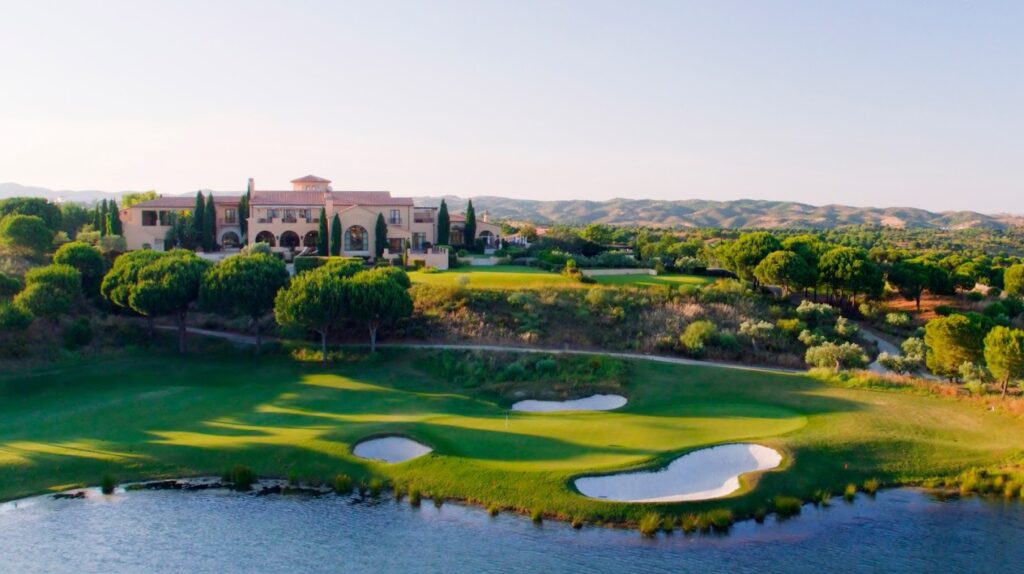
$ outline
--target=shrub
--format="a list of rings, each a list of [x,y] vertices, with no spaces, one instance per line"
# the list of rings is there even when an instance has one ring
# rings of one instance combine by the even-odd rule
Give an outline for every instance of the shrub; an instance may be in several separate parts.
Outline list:
[[[242,465],[235,465],[226,472],[223,478],[225,482],[231,483],[233,490],[240,491],[248,491],[257,480],[255,473],[247,467]]]
[[[798,316],[803,319],[818,324],[829,322],[837,316],[837,309],[827,304],[821,303],[817,303],[807,300],[802,300],[796,311]]]
[[[105,474],[101,480],[101,492],[106,495],[114,494],[113,493],[116,487],[116,482],[113,476],[109,474]]]
[[[375,498],[379,497],[385,485],[382,479],[374,478],[369,481],[368,486],[369,493],[371,497]]]
[[[93,331],[90,320],[85,317],[80,317],[73,321],[64,329],[63,338],[65,348],[73,350],[89,344],[92,340],[93,336]]]
[[[785,519],[801,513],[801,503],[800,499],[794,497],[779,495],[774,498],[773,504],[775,511],[779,518]]]
[[[943,317],[951,315],[955,311],[952,307],[948,305],[939,305],[935,307],[934,312],[939,316]]]
[[[420,490],[416,487],[410,486],[408,492],[410,505],[414,507],[418,507],[421,505],[421,501],[422,495]]]
[[[438,495],[435,495],[432,500],[435,508],[440,508],[442,507],[444,502],[444,498]]]
[[[706,320],[699,320],[688,325],[684,332],[680,337],[680,343],[687,352],[694,355],[700,355],[704,353],[706,346],[711,345],[717,336],[717,327],[713,322]]]
[[[539,524],[543,521],[543,511],[539,509],[532,509],[530,515],[531,519],[534,523]]]
[[[965,297],[969,302],[975,303],[983,301],[985,297],[983,293],[976,291],[971,291],[966,294]]]
[[[650,512],[643,515],[640,520],[638,526],[641,535],[645,537],[653,537],[659,529],[661,525],[662,519],[660,515],[654,512]]]
[[[768,513],[767,508],[763,507],[759,507],[754,510],[753,517],[756,523],[763,523],[765,520]]]
[[[33,317],[31,313],[19,306],[7,301],[0,301],[0,331],[19,331],[28,327],[33,322]]]
[[[696,515],[690,514],[682,517],[680,520],[680,526],[683,533],[690,534],[698,531],[701,527],[701,519]]]
[[[814,494],[814,498],[813,498],[815,505],[818,505],[826,507],[830,506],[831,502],[831,494],[829,491],[821,489],[823,490],[817,490]]]
[[[499,506],[495,503],[491,503],[487,508],[487,512],[489,516],[494,517],[498,515],[500,510]]]
[[[852,502],[856,496],[857,490],[856,485],[851,483],[846,486],[844,490],[844,499],[848,502]]]
[[[866,365],[868,361],[864,350],[858,345],[851,343],[836,344],[831,342],[827,342],[821,345],[808,348],[805,357],[806,363],[811,366],[825,368],[832,368],[837,372],[843,369],[860,368]]]
[[[863,490],[868,494],[874,496],[878,490],[881,486],[881,481],[875,478],[871,479],[865,480],[862,486]]]
[[[578,515],[571,518],[571,527],[578,530],[582,528],[585,522],[583,516]]]
[[[342,495],[346,495],[352,493],[353,489],[353,480],[347,474],[337,474],[332,481],[332,487],[335,493]]]
[[[18,277],[4,273],[3,271],[0,271],[0,301],[12,298],[23,288],[23,283]]]
[[[911,322],[911,318],[909,314],[902,312],[893,312],[891,313],[887,313],[885,317],[885,323],[890,326],[900,328],[908,326]]]
[[[702,519],[705,526],[717,532],[727,532],[731,527],[734,522],[734,517],[731,511],[727,509],[716,509],[705,512]]]

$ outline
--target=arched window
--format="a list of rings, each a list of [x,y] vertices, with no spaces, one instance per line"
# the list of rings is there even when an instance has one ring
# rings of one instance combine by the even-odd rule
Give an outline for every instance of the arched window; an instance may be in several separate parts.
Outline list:
[[[223,234],[220,242],[223,247],[230,248],[235,248],[239,246],[240,240],[238,234],[232,231],[228,231]]]
[[[344,251],[368,251],[369,249],[367,233],[366,229],[359,225],[355,225],[348,228],[345,233],[344,240]]]
[[[270,247],[274,247],[276,244],[275,236],[271,232],[267,231],[262,231],[256,235],[255,240],[256,243],[267,243]]]
[[[308,232],[303,239],[303,247],[316,247],[318,238],[318,231],[314,230]]]
[[[297,233],[293,231],[286,231],[281,234],[280,241],[281,247],[292,249],[298,247],[300,243],[300,239]]]

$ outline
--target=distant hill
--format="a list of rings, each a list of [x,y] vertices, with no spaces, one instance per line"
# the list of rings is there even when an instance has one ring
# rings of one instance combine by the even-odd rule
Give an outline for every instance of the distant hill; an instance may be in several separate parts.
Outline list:
[[[935,212],[914,208],[866,208],[836,205],[816,206],[793,202],[757,200],[735,200],[731,201],[615,199],[604,201],[571,200],[563,201],[540,201],[481,196],[472,198],[477,214],[487,211],[492,218],[531,222],[542,225],[603,223],[607,224],[682,227],[759,228],[829,228],[847,225],[873,225],[915,228],[983,228],[1000,229],[1024,224],[1024,216],[1002,214],[990,215],[967,211]],[[445,196],[449,209],[456,212],[464,210],[467,199],[450,196]],[[415,199],[417,205],[439,205],[441,197],[421,197]]]
[[[615,199],[604,201],[571,200],[561,201],[545,201],[514,199],[492,196],[473,197],[477,214],[487,211],[491,218],[535,223],[540,225],[604,223],[608,224],[674,227],[775,228],[783,227],[823,229],[847,225],[874,225],[915,228],[982,228],[999,229],[1024,225],[1024,216],[1003,214],[989,215],[969,211],[935,212],[914,208],[866,208],[836,205],[816,206],[793,202],[757,200],[735,200],[731,201]],[[128,192],[80,191],[59,191],[10,183],[0,183],[0,199],[17,196],[34,196],[57,200],[89,203],[103,199],[116,199]],[[453,196],[444,196],[452,212],[464,211],[467,199]],[[442,197],[414,197],[417,206],[438,206]]]

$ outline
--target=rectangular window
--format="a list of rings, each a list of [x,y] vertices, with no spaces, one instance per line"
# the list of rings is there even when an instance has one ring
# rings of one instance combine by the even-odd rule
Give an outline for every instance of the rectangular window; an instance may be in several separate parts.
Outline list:
[[[401,224],[401,210],[397,209],[391,209],[390,213],[389,224]]]
[[[296,214],[295,210],[291,209],[284,209],[283,223],[296,223]]]
[[[157,226],[158,217],[157,212],[153,210],[143,210],[142,213],[142,226]]]
[[[420,250],[425,248],[426,238],[426,233],[420,232],[413,232],[412,235],[412,249]]]
[[[230,208],[224,210],[224,222],[227,224],[232,224],[236,223],[236,210]]]
[[[403,240],[400,238],[389,238],[389,244],[388,248],[390,252],[394,254],[401,253],[403,249]]]

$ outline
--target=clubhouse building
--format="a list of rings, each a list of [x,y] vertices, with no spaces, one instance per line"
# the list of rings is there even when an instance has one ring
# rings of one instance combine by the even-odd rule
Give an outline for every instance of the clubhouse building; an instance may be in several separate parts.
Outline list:
[[[323,208],[330,223],[336,213],[340,217],[342,232],[342,255],[372,257],[376,249],[374,231],[378,215],[382,215],[388,227],[386,252],[398,255],[407,244],[413,256],[442,255],[447,262],[447,252],[435,247],[437,235],[437,207],[416,207],[411,198],[392,196],[388,191],[334,191],[328,179],[309,175],[291,181],[292,190],[257,190],[253,179],[249,178],[248,234],[243,234],[240,227],[242,195],[213,195],[215,211],[215,235],[217,244],[224,249],[233,249],[249,243],[265,242],[275,251],[289,255],[314,254],[317,246],[320,213]],[[121,210],[125,239],[129,250],[150,248],[160,250],[165,249],[165,237],[178,213],[194,209],[194,197],[160,197]],[[477,223],[477,237],[487,242],[488,247],[496,246],[501,230],[500,226],[488,222],[485,214]],[[451,244],[463,244],[464,216],[451,214]],[[424,257],[425,264],[433,266],[433,262]]]

